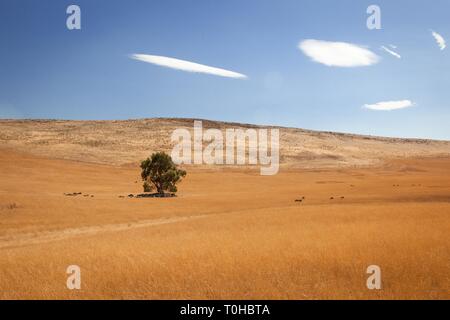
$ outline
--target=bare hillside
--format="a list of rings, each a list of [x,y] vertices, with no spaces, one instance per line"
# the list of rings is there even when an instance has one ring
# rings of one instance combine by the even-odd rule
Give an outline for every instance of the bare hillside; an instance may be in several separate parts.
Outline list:
[[[134,164],[155,151],[170,151],[174,144],[170,141],[171,133],[178,128],[193,129],[193,119],[147,119],[112,121],[33,120],[0,120],[0,146],[42,156],[80,161],[119,165]],[[360,166],[377,164],[386,159],[410,157],[450,156],[450,141],[386,138],[306,130],[293,128],[275,127],[280,129],[280,160],[282,165],[307,168]],[[259,128],[253,125],[202,120],[204,129],[217,128],[224,130],[228,128]]]

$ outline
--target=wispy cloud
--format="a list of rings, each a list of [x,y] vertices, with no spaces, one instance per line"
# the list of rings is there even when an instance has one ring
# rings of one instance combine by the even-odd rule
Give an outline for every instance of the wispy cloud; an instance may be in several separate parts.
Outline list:
[[[379,57],[374,53],[366,48],[358,45],[344,42],[332,42],[312,39],[308,39],[300,42],[298,46],[300,50],[314,61],[328,66],[343,67],[350,67],[369,66],[375,64],[379,61]]]
[[[398,101],[388,101],[380,102],[373,104],[365,104],[363,107],[368,109],[380,111],[387,111],[401,109],[411,107],[415,104],[411,101],[409,100],[402,100]]]
[[[432,30],[431,29],[432,34],[441,50],[444,50],[446,47],[446,42],[444,38],[438,33]]]
[[[395,57],[399,59],[401,59],[401,58],[400,54],[397,53],[392,50],[387,48],[388,47],[382,46],[381,45],[381,49],[387,52]],[[391,46],[392,48],[392,45]]]
[[[209,66],[188,61],[169,57],[153,55],[141,54],[132,54],[130,57],[133,59],[153,64],[170,68],[189,72],[210,74],[213,75],[232,78],[237,78],[244,79],[248,77],[243,74],[228,70]]]

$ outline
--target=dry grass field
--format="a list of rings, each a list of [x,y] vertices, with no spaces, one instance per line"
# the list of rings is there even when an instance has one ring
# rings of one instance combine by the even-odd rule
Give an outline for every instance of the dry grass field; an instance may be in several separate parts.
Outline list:
[[[175,198],[127,198],[127,194],[142,192],[137,163],[153,151],[168,149],[171,130],[179,126],[192,127],[190,120],[150,119],[118,122],[44,121],[0,121],[0,299],[91,299],[194,299],[199,298],[244,299],[450,299],[450,142],[378,138],[316,132],[297,129],[281,129],[281,170],[276,176],[260,176],[258,168],[186,167],[188,174]],[[382,290],[366,289],[366,268],[374,263],[382,269]],[[82,290],[68,290],[66,268],[73,264],[81,266]],[[205,122],[205,126],[225,128],[231,124]],[[63,195],[71,192],[82,192],[76,196]]]

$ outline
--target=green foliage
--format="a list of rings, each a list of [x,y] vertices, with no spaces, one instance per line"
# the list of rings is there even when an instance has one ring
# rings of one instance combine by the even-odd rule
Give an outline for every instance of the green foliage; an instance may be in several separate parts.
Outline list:
[[[169,155],[163,152],[160,152],[151,154],[151,157],[141,162],[141,168],[142,170],[141,175],[143,182],[144,192],[149,192],[155,189],[160,194],[164,194],[165,190],[173,193],[177,192],[176,184],[182,180],[182,178],[186,176],[186,171],[177,168],[176,164],[174,163]]]

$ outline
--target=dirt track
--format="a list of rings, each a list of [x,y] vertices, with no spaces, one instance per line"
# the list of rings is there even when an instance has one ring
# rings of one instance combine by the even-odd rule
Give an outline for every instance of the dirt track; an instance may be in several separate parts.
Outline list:
[[[12,236],[0,237],[0,249],[26,246],[57,241],[83,236],[94,236],[102,233],[129,230],[180,222],[191,219],[197,219],[205,217],[207,216],[193,216],[174,218],[147,220],[142,221],[118,224],[104,225],[66,229],[48,232],[31,233],[17,234]]]

